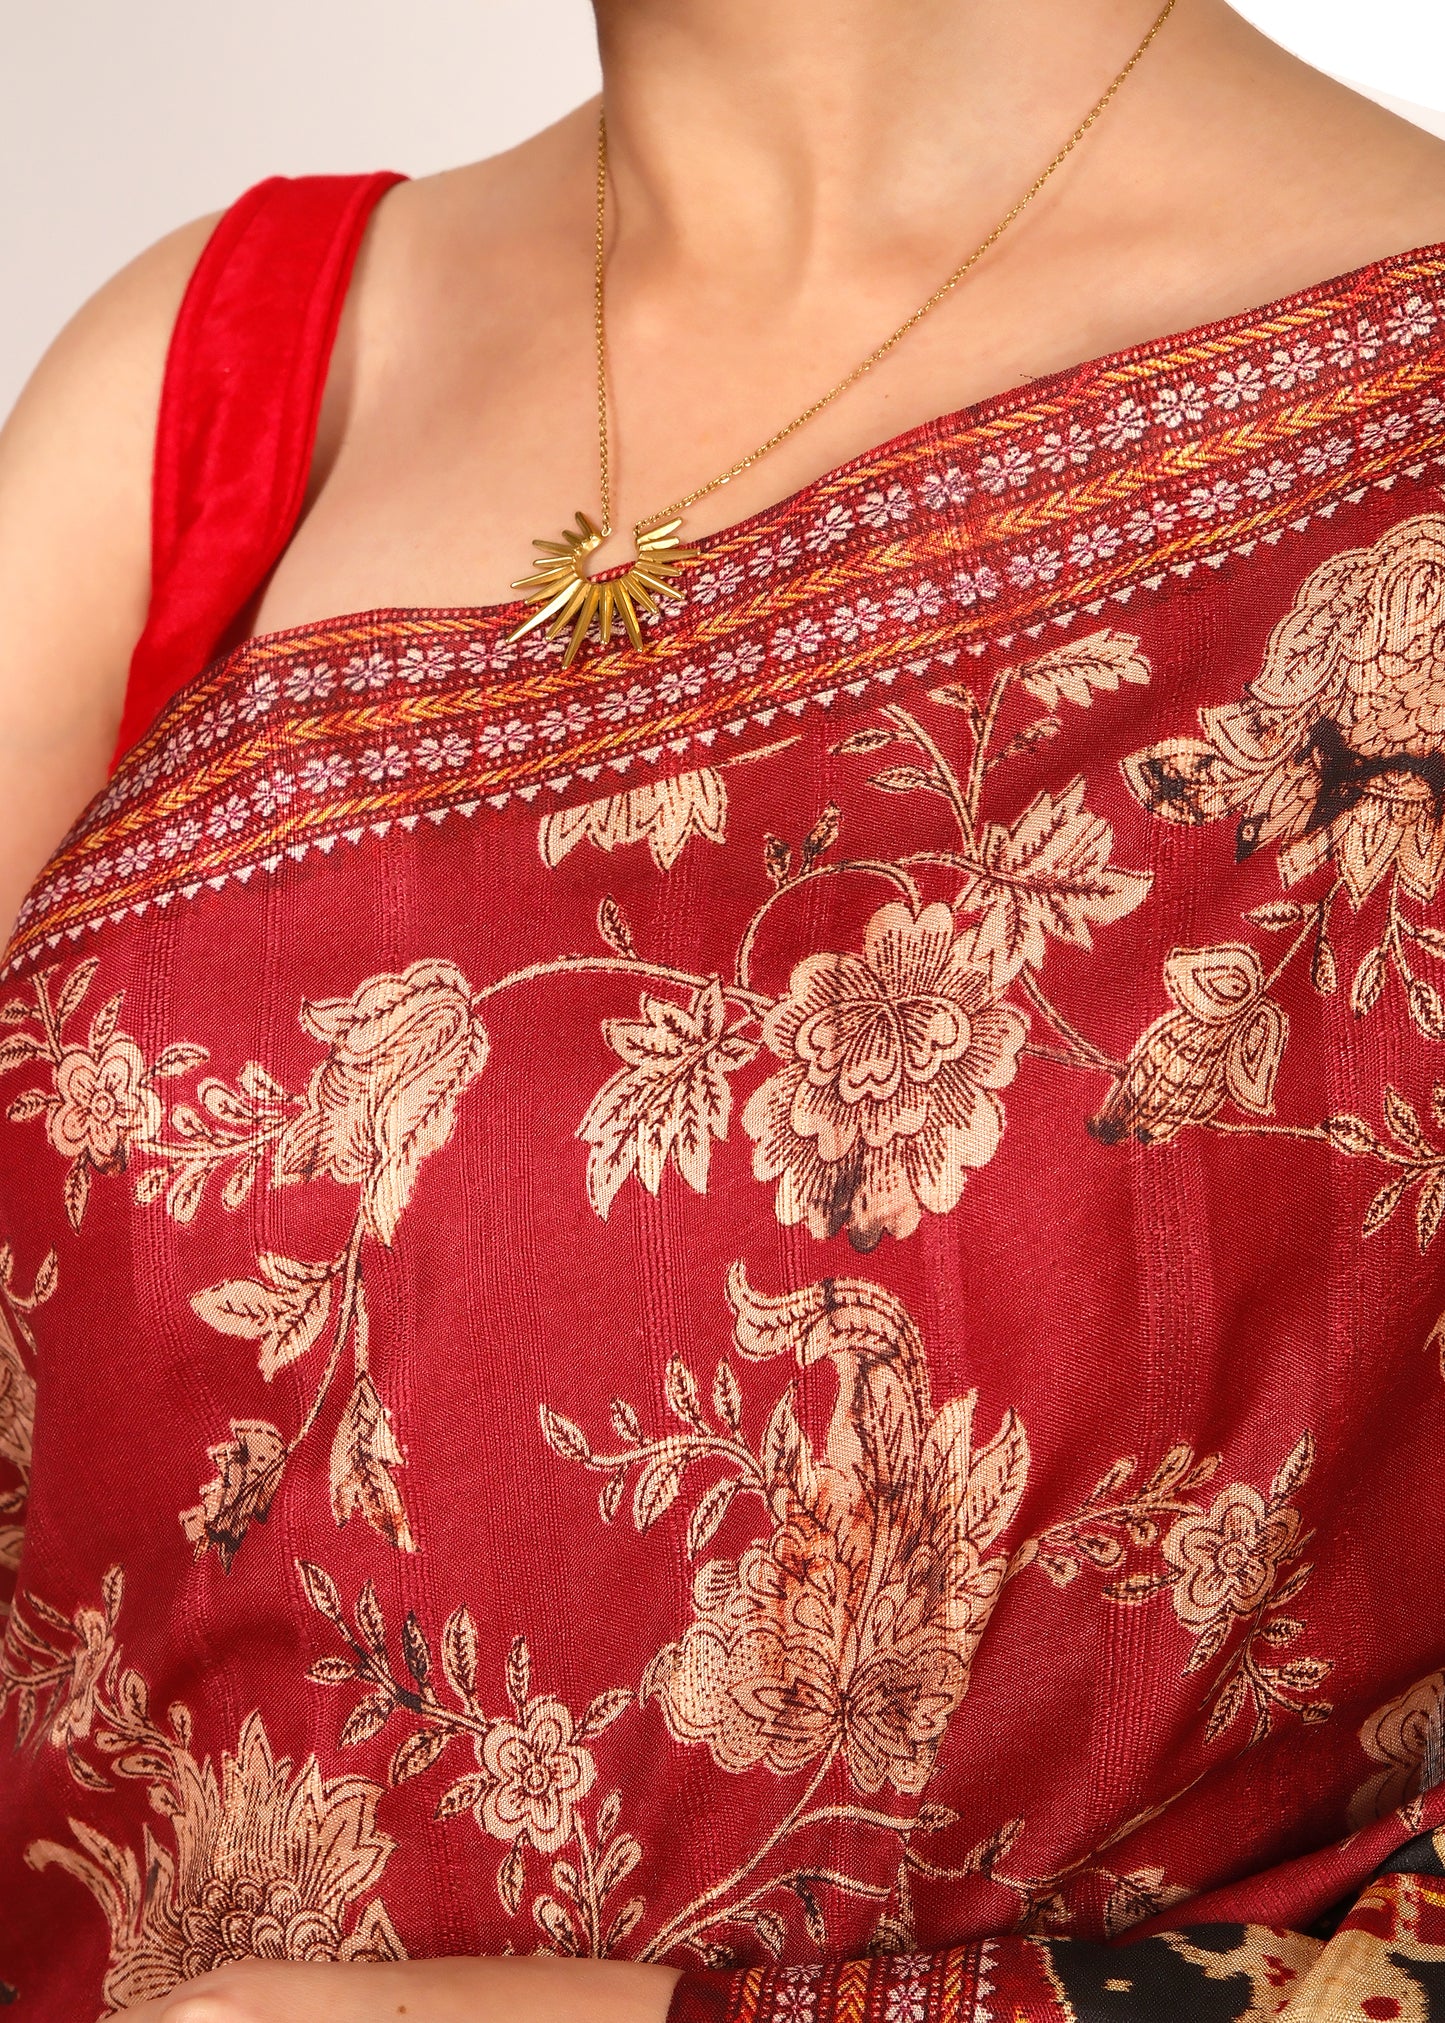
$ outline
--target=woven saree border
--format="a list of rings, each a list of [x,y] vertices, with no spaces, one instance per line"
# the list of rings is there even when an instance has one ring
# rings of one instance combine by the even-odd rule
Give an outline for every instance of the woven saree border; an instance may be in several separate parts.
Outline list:
[[[638,784],[690,757],[699,766],[751,750],[806,713],[902,680],[926,680],[1126,606],[1139,594],[1249,556],[1404,480],[1434,479],[1445,465],[1445,257],[1392,267],[1390,284],[1305,299],[1263,320],[1076,374],[1048,398],[975,413],[955,427],[918,431],[706,545],[683,608],[632,647],[595,652],[564,670],[561,642],[506,643],[512,606],[469,612],[370,611],[249,642],[200,675],[168,707],[67,838],[23,908],[2,974],[105,924],[371,836],[545,796],[549,805]],[[1370,353],[1358,377],[1324,382],[1331,338]]]

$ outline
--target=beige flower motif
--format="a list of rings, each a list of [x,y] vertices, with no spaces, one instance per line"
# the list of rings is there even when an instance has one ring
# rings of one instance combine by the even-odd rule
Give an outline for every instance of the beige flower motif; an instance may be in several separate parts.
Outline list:
[[[1359,1740],[1369,1760],[1384,1767],[1358,1788],[1351,1802],[1348,1819],[1351,1830],[1358,1830],[1445,1782],[1445,1671],[1438,1671],[1417,1682],[1404,1693],[1372,1714],[1359,1729]]]
[[[725,779],[715,768],[702,768],[544,816],[539,829],[539,851],[547,867],[555,869],[578,844],[585,841],[607,852],[638,843],[646,843],[659,870],[671,869],[692,836],[721,845],[726,839],[728,804]]]
[[[743,1126],[756,1141],[753,1169],[760,1180],[777,1180],[778,1219],[789,1225],[805,1221],[815,1237],[827,1238],[846,1228],[856,1248],[872,1249],[886,1232],[902,1238],[916,1231],[924,1211],[942,1215],[956,1207],[969,1172],[989,1162],[1001,1140],[1005,1112],[996,1092],[1012,1082],[1028,1027],[1022,1014],[999,1001],[1006,980],[980,945],[978,925],[957,935],[949,908],[933,903],[916,915],[904,904],[891,902],[874,915],[865,932],[863,952],[812,955],[794,967],[787,994],[765,1016],[763,1039],[783,1066],[752,1095],[743,1113]]]
[[[527,1702],[518,1719],[494,1721],[477,1744],[476,1755],[486,1786],[476,1812],[484,1830],[503,1842],[514,1842],[524,1835],[540,1853],[556,1853],[573,1834],[576,1806],[596,1781],[596,1764],[591,1752],[576,1741],[576,1724],[570,1711],[556,1698],[540,1697]]]
[[[373,1901],[349,1932],[352,1907],[376,1884],[395,1843],[375,1827],[380,1787],[355,1775],[325,1781],[313,1757],[294,1775],[290,1760],[274,1757],[260,1715],[252,1712],[242,1728],[236,1754],[224,1756],[219,1782],[211,1765],[176,1749],[165,1804],[175,1841],[174,1852],[146,1827],[143,1863],[81,1822],[72,1822],[77,1848],[42,1840],[27,1848],[27,1862],[37,1869],[56,1863],[90,1888],[111,1924],[111,1958],[102,1993],[112,2008],[124,2009],[163,1997],[185,1981],[230,1963],[253,1959],[277,1961],[385,1961],[406,1957],[380,1901]]]
[[[490,1041],[477,1016],[467,979],[450,961],[424,959],[400,974],[379,975],[362,984],[350,999],[305,1003],[301,1015],[303,1027],[330,1050],[311,1078],[302,1114],[291,1123],[276,1149],[276,1184],[307,1181],[320,1175],[361,1188],[361,1216],[368,1231],[388,1245],[410,1197],[422,1161],[447,1143],[454,1128],[460,1097],[486,1066]]]
[[[775,1408],[762,1449],[763,1491],[774,1529],[736,1559],[706,1563],[694,1581],[695,1618],[678,1643],[661,1650],[644,1679],[643,1698],[655,1697],[676,1740],[706,1744],[718,1766],[736,1774],[761,1766],[786,1777],[838,1752],[859,1790],[919,1793],[927,1783],[949,1722],[966,1694],[971,1666],[1004,1580],[1006,1560],[992,1548],[1016,1513],[1030,1460],[1023,1428],[1010,1410],[991,1440],[975,1445],[973,1393],[933,1411],[923,1344],[906,1310],[885,1290],[862,1280],[836,1279],[775,1300],[756,1294],[736,1267],[730,1283],[740,1353],[751,1359],[788,1353],[801,1369],[830,1367],[838,1385],[834,1413],[820,1454],[802,1428],[792,1385]]]
[[[1243,943],[1199,949],[1175,949],[1164,965],[1163,982],[1174,1008],[1155,1021],[1136,1042],[1119,1080],[1089,1128],[1107,1144],[1131,1135],[1147,1144],[1167,1143],[1186,1127],[1207,1124],[1229,1098],[1251,1115],[1272,1114],[1275,1085],[1289,1034],[1288,1016],[1267,994],[1267,980],[1256,952]]]
[[[1170,739],[1124,761],[1125,778],[1146,809],[1166,819],[1190,825],[1229,817],[1237,821],[1239,857],[1275,843],[1283,885],[1293,885],[1332,856],[1357,908],[1393,865],[1407,893],[1424,904],[1434,899],[1445,867],[1445,517],[1428,513],[1398,524],[1370,548],[1343,551],[1314,571],[1270,641],[1264,666],[1237,704],[1202,712],[1203,739]]]
[[[149,1068],[140,1047],[128,1035],[117,1031],[100,1048],[72,1047],[65,1049],[55,1067],[55,1099],[48,1110],[47,1127],[52,1144],[68,1160],[84,1158],[101,1174],[122,1172],[133,1147],[158,1133],[163,1119],[163,1103],[149,1083]]]
[[[1163,1558],[1177,1576],[1172,1588],[1175,1610],[1183,1625],[1200,1633],[1228,1616],[1246,1617],[1254,1614],[1274,1591],[1281,1566],[1291,1556],[1301,1523],[1297,1512],[1287,1506],[1269,1503],[1251,1484],[1235,1483],[1222,1492],[1208,1512],[1180,1518],[1163,1540]]]

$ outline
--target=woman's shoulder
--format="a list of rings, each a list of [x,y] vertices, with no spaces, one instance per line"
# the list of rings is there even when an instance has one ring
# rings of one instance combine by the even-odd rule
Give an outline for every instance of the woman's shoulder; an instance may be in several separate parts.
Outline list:
[[[209,216],[187,224],[139,255],[86,302],[46,352],[0,433],[0,808],[0,923],[8,923],[21,892],[75,813],[102,781],[121,709],[131,648],[144,622],[150,586],[150,509],[155,430],[170,335],[189,279],[217,220]]]

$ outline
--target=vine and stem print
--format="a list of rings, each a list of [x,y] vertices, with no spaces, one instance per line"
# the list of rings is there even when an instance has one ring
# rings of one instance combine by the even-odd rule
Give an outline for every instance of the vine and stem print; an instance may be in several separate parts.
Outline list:
[[[1291,1500],[1309,1476],[1314,1447],[1306,1435],[1263,1491],[1239,1482],[1206,1499],[1220,1462],[1177,1443],[1142,1485],[1132,1456],[1117,1461],[1076,1514],[1006,1553],[1001,1547],[1025,1497],[1030,1463],[1025,1427],[1012,1408],[985,1438],[975,1392],[934,1406],[925,1346],[910,1315],[890,1291],[863,1279],[829,1279],[777,1297],[759,1293],[736,1264],[727,1278],[736,1358],[719,1359],[707,1390],[683,1355],[669,1362],[664,1388],[672,1425],[651,1433],[630,1401],[613,1399],[608,1444],[543,1404],[541,1430],[558,1458],[601,1476],[600,1516],[650,1532],[702,1477],[686,1521],[692,1619],[647,1662],[638,1685],[603,1692],[580,1714],[532,1688],[528,1643],[517,1637],[507,1662],[508,1713],[487,1715],[477,1695],[477,1625],[464,1606],[446,1620],[438,1658],[414,1613],[392,1641],[370,1582],[349,1619],[331,1576],[310,1562],[299,1566],[307,1597],[346,1647],[312,1666],[313,1681],[362,1690],[340,1733],[350,1746],[400,1721],[389,1777],[397,1785],[428,1772],[456,1743],[473,1762],[437,1799],[437,1819],[471,1818],[503,1848],[496,1885],[505,1912],[519,1914],[531,1860],[550,1866],[530,1909],[544,1944],[563,1953],[610,1952],[630,1940],[649,1910],[642,1896],[612,1900],[643,1859],[614,1789],[589,1813],[600,1785],[595,1740],[624,1716],[655,1705],[674,1743],[707,1749],[719,1770],[792,1781],[796,1793],[745,1860],[654,1926],[636,1956],[731,1964],[742,1933],[776,1958],[787,1946],[789,1904],[818,1948],[827,1948],[830,1898],[875,1903],[879,1941],[900,1950],[911,1944],[915,1880],[985,1876],[1016,1894],[1020,1929],[1069,1924],[1071,1890],[1107,1884],[1106,1920],[1119,1930],[1177,1899],[1161,1870],[1109,1870],[1099,1850],[1052,1877],[1023,1879],[1004,1866],[1026,1823],[1013,1820],[948,1869],[918,1845],[957,1826],[957,1813],[926,1798],[940,1751],[968,1691],[973,1660],[1006,1584],[1034,1568],[1063,1587],[1087,1565],[1113,1573],[1104,1599],[1133,1607],[1167,1594],[1191,1643],[1182,1678],[1220,1664],[1207,1696],[1206,1747],[1251,1712],[1246,1749],[1286,1714],[1319,1723],[1331,1710],[1313,1695],[1331,1667],[1318,1657],[1264,1662],[1304,1629],[1286,1610],[1308,1581],[1307,1533]],[[843,1825],[883,1836],[895,1849],[874,1875],[853,1874],[818,1852],[816,1831]],[[749,1438],[739,1367],[780,1361],[794,1369],[756,1437]],[[706,1557],[725,1521],[752,1506],[764,1530],[733,1557]],[[1122,1843],[1174,1802],[1173,1798],[1121,1826],[1107,1847]],[[820,1441],[805,1431],[810,1401],[832,1408]]]
[[[25,1849],[31,1868],[58,1866],[88,1888],[108,1921],[111,1950],[102,1993],[111,2014],[163,1997],[186,1981],[232,1962],[250,1959],[380,1962],[407,1958],[383,1902],[373,1892],[396,1844],[375,1823],[382,1787],[357,1775],[325,1778],[314,1755],[299,1767],[275,1753],[258,1710],[244,1717],[234,1751],[223,1751],[220,1766],[194,1752],[192,1714],[178,1701],[157,1717],[142,1673],[124,1664],[117,1627],[124,1595],[124,1572],[116,1565],[103,1577],[100,1607],[81,1607],[70,1620],[33,1594],[17,1601],[0,1671],[0,1711],[15,1703],[18,1740],[63,1749],[72,1778],[90,1794],[109,1793],[120,1779],[142,1783],[158,1823],[145,1825],[139,1854],[77,1818],[70,1821],[74,1845],[39,1839]]]
[[[53,1296],[58,1280],[58,1257],[52,1249],[41,1262],[27,1293],[20,1290],[12,1247],[0,1241],[0,1460],[11,1468],[16,1480],[0,1493],[0,1572],[11,1576],[18,1568],[23,1537],[23,1518],[28,1498],[32,1457],[36,1388],[32,1367],[36,1345],[30,1317]],[[9,1608],[8,1596],[0,1589],[0,1624],[4,1624]]]

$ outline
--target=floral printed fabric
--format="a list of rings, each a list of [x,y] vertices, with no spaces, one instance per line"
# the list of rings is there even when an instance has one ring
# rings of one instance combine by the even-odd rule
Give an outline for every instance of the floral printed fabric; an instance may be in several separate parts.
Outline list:
[[[921,430],[709,544],[676,620],[562,671],[557,647],[506,644],[511,612],[363,615],[242,646],[180,693],[73,830],[27,902],[0,988],[0,1554],[11,1598],[0,1656],[0,1978],[20,2016],[88,2023],[234,1957],[377,1960],[535,1948],[678,1964],[678,2023],[1140,2023],[1445,2017],[1441,1422],[1445,1398],[1445,918],[1445,258],[1417,255]]]

